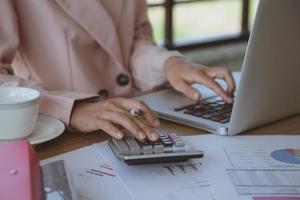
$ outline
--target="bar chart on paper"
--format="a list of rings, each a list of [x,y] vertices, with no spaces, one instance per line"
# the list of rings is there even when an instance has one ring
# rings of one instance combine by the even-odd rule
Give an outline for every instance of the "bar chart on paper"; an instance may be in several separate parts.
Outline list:
[[[177,173],[181,173],[186,174],[193,172],[198,172],[200,166],[202,165],[201,162],[197,163],[191,162],[187,162],[189,163],[177,164],[168,164],[161,166],[168,172],[173,176],[176,176]]]
[[[105,163],[101,163],[97,164],[92,167],[87,168],[82,170],[78,175],[79,176],[89,178],[94,178],[99,177],[97,178],[104,176],[116,177],[116,175],[114,173],[113,168],[109,165]]]

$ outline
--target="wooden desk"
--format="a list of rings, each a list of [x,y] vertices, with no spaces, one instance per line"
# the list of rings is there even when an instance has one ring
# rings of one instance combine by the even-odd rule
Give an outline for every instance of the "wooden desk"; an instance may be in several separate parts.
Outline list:
[[[57,138],[48,142],[35,146],[35,148],[38,153],[39,159],[44,159],[63,153],[77,149],[95,143],[103,141],[109,138],[109,136],[103,133],[93,133],[87,134],[73,133],[65,132],[64,134]],[[293,117],[259,128],[248,131],[242,134],[249,135],[272,135],[285,134],[300,135],[300,115]],[[207,134],[207,132],[200,130],[177,124],[163,120],[161,120],[161,127],[169,131],[177,133],[181,135],[186,135]]]

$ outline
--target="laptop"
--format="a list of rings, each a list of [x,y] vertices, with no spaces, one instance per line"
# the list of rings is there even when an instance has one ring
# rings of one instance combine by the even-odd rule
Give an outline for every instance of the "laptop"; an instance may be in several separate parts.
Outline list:
[[[261,126],[300,113],[300,11],[300,0],[262,0],[259,4],[251,34],[249,40],[246,53],[241,73],[234,73],[237,86],[233,104],[227,104],[219,97],[214,92],[199,84],[194,84],[193,87],[197,88],[202,94],[202,99],[197,102],[190,100],[180,93],[172,89],[168,89],[138,97],[150,106],[153,110],[157,112],[160,118],[201,129],[222,135],[233,135],[238,134],[246,130]],[[225,88],[225,81],[216,80]]]

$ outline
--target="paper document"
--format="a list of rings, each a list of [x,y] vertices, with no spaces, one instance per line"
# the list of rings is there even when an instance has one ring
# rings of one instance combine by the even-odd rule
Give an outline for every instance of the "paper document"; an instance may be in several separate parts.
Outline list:
[[[203,172],[201,159],[194,159],[189,162],[181,163],[153,164],[133,166],[129,166],[122,161],[118,160],[107,146],[107,142],[96,145],[101,155],[107,159],[112,166],[114,166],[119,175],[128,189],[136,199],[152,200],[155,199],[159,200],[182,199],[197,200],[201,198],[208,200],[214,200],[213,192],[211,191],[210,184],[207,177]]]
[[[193,149],[203,150],[205,155],[203,159],[193,159],[185,163],[172,163],[130,166],[116,158],[109,148],[106,142],[95,144],[101,157],[113,167],[121,180],[134,199],[146,199],[172,200],[187,199],[191,200],[195,199],[216,200],[236,200],[300,200],[300,136],[240,136],[228,137],[213,135],[196,136],[182,137]]]

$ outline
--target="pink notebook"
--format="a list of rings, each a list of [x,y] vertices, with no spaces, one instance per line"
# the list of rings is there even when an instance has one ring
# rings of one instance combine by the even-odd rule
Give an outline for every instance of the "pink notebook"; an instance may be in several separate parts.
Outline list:
[[[11,200],[39,200],[43,199],[42,180],[41,172],[39,162],[32,146],[25,140],[19,140],[21,141],[16,141],[4,143],[0,144],[0,199]]]

